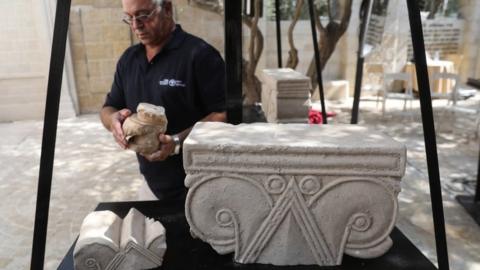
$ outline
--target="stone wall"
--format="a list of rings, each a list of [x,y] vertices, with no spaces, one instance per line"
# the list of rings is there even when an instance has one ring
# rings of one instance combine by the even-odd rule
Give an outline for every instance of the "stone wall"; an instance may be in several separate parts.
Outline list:
[[[175,7],[175,21],[180,24],[184,30],[205,40],[217,49],[223,56],[224,52],[224,19],[223,15],[196,8],[188,4],[188,0],[173,0]]]
[[[99,111],[104,101],[106,93],[110,90],[117,60],[127,47],[131,45],[132,41],[129,28],[126,24],[121,21],[123,13],[121,7],[121,1],[113,0],[73,0],[70,16],[70,26],[69,30],[70,44],[71,45],[75,79],[81,113],[90,113]]]
[[[479,48],[480,38],[480,4],[478,1],[468,0],[461,0],[460,2],[462,7],[461,12],[466,22],[465,24],[463,46],[463,57],[461,65],[459,72],[460,72],[462,81],[466,81],[468,77],[469,78],[480,78],[480,52]]]
[[[44,115],[51,40],[51,34],[48,30],[48,17],[46,13],[46,1],[24,0],[0,1],[0,12],[3,22],[0,26],[0,94],[0,122],[28,119],[42,119]],[[62,95],[60,117],[75,115],[68,93],[63,90]]]
[[[70,18],[69,41],[66,58],[60,117],[75,115],[74,109],[79,113],[95,113],[99,111],[106,94],[110,89],[117,60],[124,50],[136,41],[131,34],[128,26],[121,22],[122,15],[121,0],[73,0]],[[7,121],[23,119],[41,119],[43,115],[52,35],[55,0],[36,1],[32,0],[18,0],[14,1],[0,1],[0,14],[5,21],[0,26],[0,36],[5,37],[0,40],[0,91],[0,121]],[[384,36],[381,49],[366,57],[366,65],[381,65],[386,72],[401,71],[406,61],[406,46],[409,41],[409,26],[404,20],[407,16],[405,1],[390,0]],[[204,39],[218,49],[223,55],[224,47],[224,24],[222,15],[192,7],[188,4],[188,0],[175,0],[175,19],[187,31]],[[323,73],[325,81],[343,79],[349,80],[351,93],[353,91],[356,63],[356,54],[358,43],[358,14],[359,2],[354,1],[350,23],[346,33],[340,40]],[[478,1],[462,0],[462,14],[465,20],[464,41],[462,45],[463,57],[460,72],[463,82],[469,77],[480,78],[480,68],[478,43],[480,38],[480,5]],[[301,58],[297,71],[305,74],[313,55],[313,50],[309,21],[299,21],[295,29],[295,42]],[[275,68],[277,63],[275,23],[262,18],[259,24],[265,39],[264,50],[258,66],[258,72],[265,68]],[[287,30],[290,21],[282,21],[282,52],[284,65],[288,56]],[[245,58],[249,36],[248,28],[244,26],[243,48]],[[21,106],[28,106],[30,110],[20,110]]]
[[[104,101],[105,96],[111,87],[117,61],[126,48],[137,42],[129,27],[121,21],[123,14],[120,0],[73,0],[70,18],[70,41],[72,52],[75,78],[81,113],[93,113],[99,111]],[[175,5],[175,19],[187,31],[203,38],[216,47],[219,51],[223,52],[223,19],[220,15],[194,8],[188,5],[187,0],[174,1]]]

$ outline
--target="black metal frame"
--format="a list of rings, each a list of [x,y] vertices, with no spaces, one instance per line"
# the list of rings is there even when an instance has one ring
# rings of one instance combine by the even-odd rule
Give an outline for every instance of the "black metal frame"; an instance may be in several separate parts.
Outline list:
[[[282,50],[281,31],[281,15],[280,4],[280,0],[275,0],[275,9],[276,23],[276,27],[277,47],[277,56],[278,68],[282,68]]]
[[[419,7],[416,0],[407,0],[407,3],[411,33],[419,91],[423,130],[426,151],[429,182],[434,228],[435,232],[436,246],[438,265],[440,270],[449,270],[449,265],[445,227],[441,186],[436,142],[436,135],[435,131],[428,73],[425,50],[421,20]]]
[[[47,232],[52,177],[55,149],[56,136],[60,97],[67,36],[68,30],[71,0],[57,1],[53,38],[46,99],[40,166],[38,184],[34,231],[33,238],[31,262],[30,270],[43,269],[44,264],[45,248]]]
[[[476,188],[474,196],[462,195],[456,197],[457,200],[465,209],[472,217],[477,223],[480,227],[480,148],[479,151],[477,169],[477,173]]]
[[[310,270],[383,270],[387,269],[404,270],[434,270],[438,269],[395,227],[390,235],[395,245],[384,255],[374,259],[361,259],[344,255],[341,265],[329,267],[320,267],[316,265],[278,266],[263,264],[243,264],[235,263],[232,257],[233,254],[221,255],[214,251],[210,245],[198,239],[193,239],[188,231],[188,225],[185,219],[183,205],[179,203],[147,201],[137,201],[135,202],[113,202],[101,203],[96,207],[95,211],[109,210],[121,217],[125,216],[131,208],[135,208],[147,216],[161,222],[166,230],[167,251],[164,256],[164,262],[161,267],[154,269],[171,270],[193,270]],[[74,270],[74,263],[73,252],[75,244],[74,242],[57,269],[58,270]]]
[[[313,45],[314,49],[314,54],[316,69],[318,88],[319,86],[319,93],[322,111],[322,123],[327,125],[327,116],[324,95],[324,90],[323,85],[322,74],[319,49],[317,41],[317,32],[315,24],[315,15],[313,3],[313,0],[308,0],[309,13],[310,17],[311,28]]]
[[[368,23],[368,19],[371,12],[372,6],[374,0],[363,0],[362,2],[361,11],[360,11],[363,16],[361,18],[361,24],[359,36],[359,45],[357,54],[357,58],[354,94],[354,100],[352,109],[351,124],[358,124],[358,115],[360,98],[362,82],[363,74],[364,56],[363,51],[365,40],[365,36],[367,28]]]
[[[480,150],[479,153],[477,169],[477,177],[476,190],[474,200],[475,203],[480,204]],[[480,209],[480,206],[479,207]]]
[[[225,1],[225,52],[226,74],[226,94],[227,116],[227,121],[232,124],[238,124],[242,122],[242,42],[242,16],[241,12],[242,8],[242,1]]]
[[[422,122],[426,150],[430,192],[436,243],[436,247],[439,270],[448,270],[449,268],[447,245],[443,207],[439,168],[437,152],[433,113],[431,101],[429,80],[427,68],[424,41],[420,13],[417,1],[413,0],[407,0],[410,27],[413,46],[420,99]],[[352,123],[357,123],[358,117],[358,107],[361,90],[361,77],[363,76],[363,57],[359,48],[359,62],[357,62],[357,69],[354,102],[352,110]],[[360,39],[364,40],[365,30],[363,26]],[[359,67],[360,63],[362,67]]]
[[[43,269],[50,197],[58,114],[63,67],[70,10],[71,0],[57,1],[57,5],[49,75],[40,167],[35,223],[31,265],[31,269]],[[422,29],[418,4],[415,0],[407,0],[410,26],[412,33],[412,40],[416,62],[419,88],[423,126],[426,148],[432,207],[439,269],[444,270],[449,269],[442,201],[434,125]],[[231,1],[225,1],[225,53],[227,77],[227,109],[229,122],[236,124],[242,122],[242,102],[241,98],[242,88],[241,76],[242,64],[241,35],[241,1]],[[312,0],[308,0],[317,71],[317,78],[319,83],[323,122],[327,123],[321,76],[319,51],[317,41]]]

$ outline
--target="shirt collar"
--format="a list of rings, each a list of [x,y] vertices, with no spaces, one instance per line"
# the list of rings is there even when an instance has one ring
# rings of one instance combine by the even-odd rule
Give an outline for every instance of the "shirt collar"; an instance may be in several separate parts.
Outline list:
[[[176,24],[176,26],[173,32],[171,37],[165,46],[164,49],[169,50],[179,48],[186,36],[186,34],[181,27],[181,25],[180,24]]]
[[[152,60],[152,62],[155,62],[156,60],[162,52],[175,49],[180,47],[182,43],[186,36],[186,34],[178,23],[176,26],[170,38],[162,49]],[[139,45],[139,51],[138,51],[140,59],[140,65],[143,70],[147,70],[149,63],[147,60],[145,53],[145,46],[139,42],[138,47]]]

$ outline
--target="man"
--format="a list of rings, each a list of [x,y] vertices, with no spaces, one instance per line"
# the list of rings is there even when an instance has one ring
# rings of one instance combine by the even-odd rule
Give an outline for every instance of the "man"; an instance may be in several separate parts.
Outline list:
[[[214,48],[202,40],[185,32],[173,21],[171,0],[121,0],[125,15],[124,20],[139,39],[140,43],[127,49],[118,61],[113,84],[100,114],[101,122],[113,135],[117,143],[124,149],[129,148],[122,130],[122,122],[133,113],[140,102],[145,102],[165,107],[168,124],[166,133],[159,136],[161,145],[157,151],[149,155],[137,154],[140,170],[154,195],[159,199],[184,199],[186,192],[183,181],[185,177],[182,156],[178,150],[194,124],[199,121],[225,121],[225,76],[224,63],[219,54]]]

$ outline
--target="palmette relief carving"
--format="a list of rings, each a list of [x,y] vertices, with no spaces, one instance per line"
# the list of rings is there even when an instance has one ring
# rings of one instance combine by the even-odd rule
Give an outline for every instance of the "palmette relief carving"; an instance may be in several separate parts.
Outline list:
[[[196,125],[184,144],[184,166],[187,173],[185,184],[189,189],[186,202],[186,215],[192,234],[208,243],[220,254],[234,253],[234,261],[241,263],[261,263],[279,265],[340,265],[344,254],[360,258],[375,258],[387,252],[392,245],[389,235],[394,227],[398,210],[397,196],[400,191],[400,181],[405,169],[405,146],[382,135],[362,128],[345,126],[315,127],[304,125],[285,125],[259,124],[234,126],[215,123],[202,123]]]
[[[159,149],[159,144],[158,136],[166,131],[167,125],[167,119],[165,115],[165,111],[163,107],[141,102],[137,107],[137,113],[133,114],[125,120],[122,126],[128,144],[128,148],[136,152],[144,154],[150,154]]]

